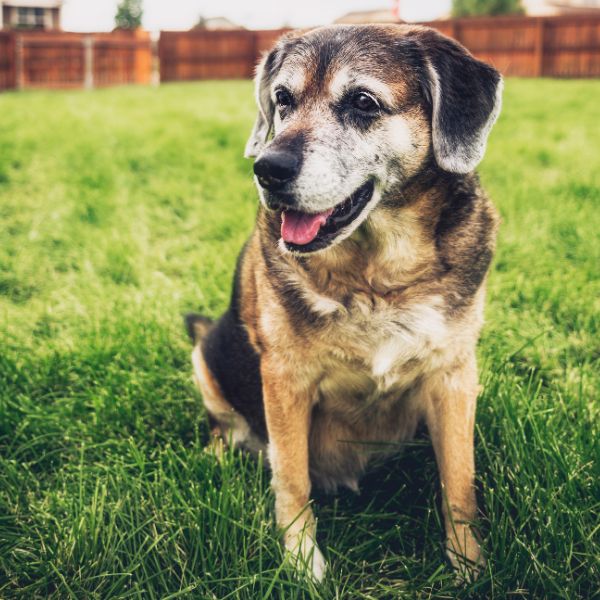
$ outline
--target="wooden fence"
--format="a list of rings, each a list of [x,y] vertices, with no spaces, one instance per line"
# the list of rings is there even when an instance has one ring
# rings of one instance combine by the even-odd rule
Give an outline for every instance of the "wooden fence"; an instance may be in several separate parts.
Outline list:
[[[506,75],[529,77],[600,77],[600,16],[590,15],[572,15],[555,17],[519,17],[469,18],[425,23],[462,43],[477,57],[493,65]]]
[[[257,60],[262,52],[269,49],[286,30],[276,30],[253,31],[243,30],[221,31],[192,30],[179,32],[171,31],[161,32],[159,43],[160,77],[162,81],[209,79],[247,78],[252,77]]]
[[[588,77],[600,77],[600,16],[587,15],[552,17],[495,17],[454,19],[424,23],[459,41],[478,57],[496,66],[500,71],[509,76]],[[263,31],[212,31],[195,30],[182,32],[162,32],[159,44],[161,81],[251,77],[256,61],[261,52],[268,49],[285,30]]]
[[[151,78],[152,60],[152,49],[148,32],[130,32],[122,31],[110,33],[84,34],[48,31],[28,31],[24,32],[0,32],[0,89],[13,88],[21,89],[42,87],[47,88],[90,87],[134,83],[149,83]]]
[[[149,83],[153,75],[153,47],[148,33],[143,31],[84,34],[57,32],[0,32],[0,89],[43,87],[88,87],[130,83]],[[600,77],[600,16],[574,15],[555,17],[506,17],[458,19],[425,23],[458,40],[480,58],[494,65],[507,76]],[[260,54],[271,47],[279,36],[288,30],[250,31],[245,30],[162,32],[158,46],[161,80],[165,82],[183,80],[245,78],[251,77]]]

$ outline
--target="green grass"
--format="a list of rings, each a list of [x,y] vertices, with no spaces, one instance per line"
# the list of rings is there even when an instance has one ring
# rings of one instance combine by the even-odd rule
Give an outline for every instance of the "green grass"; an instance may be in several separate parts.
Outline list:
[[[458,589],[444,560],[438,481],[433,455],[425,437],[363,482],[361,495],[318,496],[319,539],[330,564],[329,578],[317,591],[280,568],[281,554],[272,523],[272,500],[267,473],[251,459],[231,451],[221,465],[203,450],[208,434],[198,394],[194,390],[180,314],[193,308],[216,317],[226,307],[235,257],[251,227],[257,202],[251,179],[251,165],[241,154],[254,115],[250,82],[211,83],[79,92],[5,94],[0,97],[0,591],[1,598],[370,598],[592,598],[600,588],[600,326],[600,169],[598,81],[508,80],[504,108],[481,169],[482,178],[503,217],[496,260],[489,281],[487,321],[479,351],[483,391],[479,403],[476,446],[479,493],[488,566],[478,583]]]

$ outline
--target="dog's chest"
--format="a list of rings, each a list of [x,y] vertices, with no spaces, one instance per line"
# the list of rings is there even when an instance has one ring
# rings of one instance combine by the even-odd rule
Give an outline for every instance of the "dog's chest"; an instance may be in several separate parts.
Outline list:
[[[399,444],[411,438],[423,413],[418,384],[421,378],[447,360],[449,329],[443,314],[433,303],[421,303],[400,310],[391,306],[367,311],[365,306],[358,306],[342,318],[338,318],[323,334],[321,341],[321,371],[311,429],[312,476],[317,483],[328,489],[334,489],[340,483],[353,488],[371,460],[377,457],[382,458],[396,451]],[[352,443],[341,442],[349,439]]]
[[[434,301],[418,303],[400,308],[392,306],[369,306],[356,304],[342,317],[335,320],[324,332],[321,341],[325,370],[320,386],[321,393],[327,396],[358,396],[366,400],[375,399],[395,391],[400,392],[412,386],[419,377],[442,364],[448,345],[449,327],[445,317]]]

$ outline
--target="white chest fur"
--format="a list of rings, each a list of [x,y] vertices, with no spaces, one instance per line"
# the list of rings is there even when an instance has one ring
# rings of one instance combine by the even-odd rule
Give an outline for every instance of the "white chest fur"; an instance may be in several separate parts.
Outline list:
[[[364,382],[365,387],[374,387],[373,392],[385,392],[393,388],[406,389],[421,375],[440,366],[450,342],[449,327],[436,297],[428,301],[401,308],[386,306],[368,310],[360,306],[350,310],[348,315],[336,320],[327,334],[330,346],[330,362],[326,379],[334,378],[341,383],[344,378],[338,371],[349,371],[353,374],[348,376],[349,380],[354,382],[353,387],[357,387],[356,376],[370,380],[370,385]],[[329,392],[334,393],[332,381],[328,381],[325,385]]]
[[[441,311],[429,305],[419,305],[390,316],[391,323],[386,327],[387,333],[378,340],[374,340],[374,350],[372,360],[372,373],[375,378],[385,377],[390,371],[396,370],[409,363],[416,362],[430,362],[436,353],[438,349],[446,345],[448,333],[444,317]],[[377,339],[377,331],[372,332]]]

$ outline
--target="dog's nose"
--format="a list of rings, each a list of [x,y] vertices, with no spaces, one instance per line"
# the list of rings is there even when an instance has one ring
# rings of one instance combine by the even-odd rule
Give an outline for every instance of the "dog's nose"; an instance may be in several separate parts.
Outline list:
[[[300,159],[296,154],[283,150],[267,151],[254,163],[254,172],[257,177],[259,184],[264,188],[270,191],[278,190],[297,175],[300,165]]]

